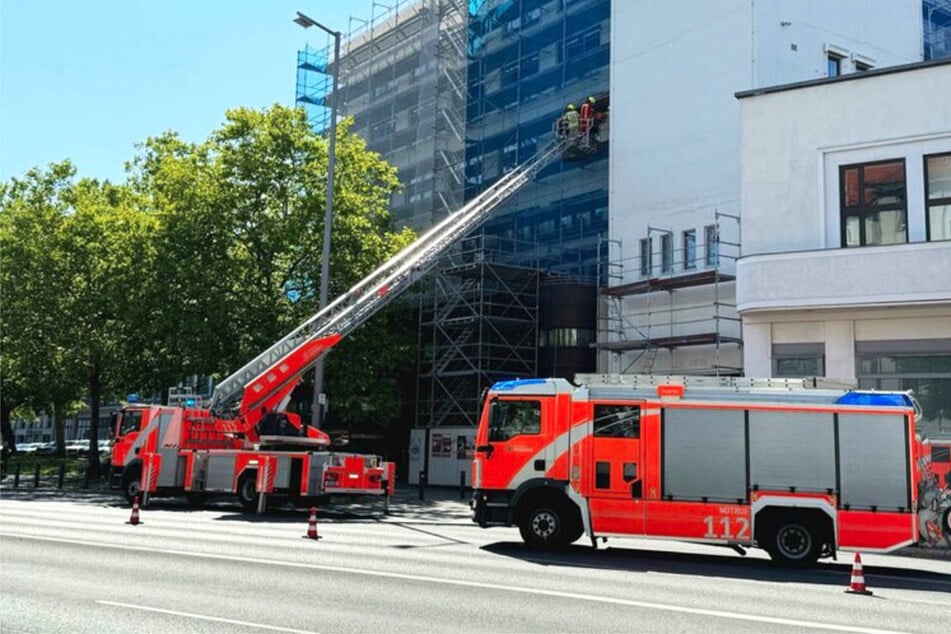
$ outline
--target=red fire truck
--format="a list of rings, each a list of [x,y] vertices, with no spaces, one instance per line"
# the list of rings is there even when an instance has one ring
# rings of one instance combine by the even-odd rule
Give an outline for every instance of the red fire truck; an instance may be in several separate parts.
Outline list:
[[[927,448],[915,435],[916,402],[909,393],[808,388],[804,380],[585,375],[576,386],[563,379],[531,379],[496,383],[487,394],[477,436],[472,478],[474,521],[483,527],[517,525],[525,542],[536,547],[564,547],[586,534],[592,541],[610,536],[644,536],[725,545],[742,552],[751,545],[765,549],[775,561],[793,565],[808,565],[839,550],[888,551],[927,540],[918,527],[930,525],[932,545],[948,542],[951,498],[929,474]]]
[[[325,451],[330,439],[322,431],[302,425],[299,416],[284,410],[290,395],[306,371],[314,366],[319,358],[407,288],[426,274],[456,241],[475,229],[494,209],[531,180],[577,139],[556,139],[530,159],[509,172],[459,210],[450,215],[260,355],[216,385],[207,407],[192,394],[172,391],[168,405],[128,405],[116,417],[112,461],[112,486],[123,490],[130,501],[137,495],[185,495],[196,502],[211,494],[234,493],[245,507],[263,510],[266,496],[276,496],[309,503],[334,495],[391,495],[395,480],[395,466],[375,456]]]

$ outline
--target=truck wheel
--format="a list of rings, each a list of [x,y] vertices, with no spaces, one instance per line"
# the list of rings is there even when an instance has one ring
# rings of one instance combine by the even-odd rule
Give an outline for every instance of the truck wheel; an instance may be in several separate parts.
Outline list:
[[[129,505],[133,505],[135,498],[139,498],[141,504],[141,496],[142,492],[140,487],[141,473],[140,469],[136,468],[125,470],[122,480],[121,488]]]
[[[258,502],[258,494],[256,491],[256,472],[250,471],[244,473],[239,479],[237,489],[237,497],[242,507],[245,511],[252,512],[257,510]]]
[[[771,558],[776,562],[784,565],[798,567],[805,567],[814,565],[818,559],[822,545],[816,530],[811,524],[796,518],[784,518],[778,522],[765,547]]]
[[[568,514],[563,504],[546,500],[535,504],[523,515],[519,524],[520,534],[527,545],[537,548],[546,549],[556,549],[563,548],[570,543],[569,538],[574,533],[567,520]]]

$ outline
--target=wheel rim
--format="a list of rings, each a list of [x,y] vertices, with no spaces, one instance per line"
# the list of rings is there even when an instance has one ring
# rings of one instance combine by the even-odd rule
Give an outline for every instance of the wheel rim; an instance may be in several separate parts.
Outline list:
[[[776,542],[780,552],[783,556],[789,559],[802,559],[809,553],[812,547],[812,538],[810,533],[805,527],[795,524],[782,527],[778,532],[776,538]]]
[[[539,538],[546,541],[551,539],[558,529],[558,517],[552,511],[545,509],[540,509],[532,516],[532,529],[534,534]]]

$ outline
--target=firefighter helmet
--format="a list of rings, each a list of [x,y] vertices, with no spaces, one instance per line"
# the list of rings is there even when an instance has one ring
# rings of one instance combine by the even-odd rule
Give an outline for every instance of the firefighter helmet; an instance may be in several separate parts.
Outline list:
[[[566,111],[571,111],[575,110],[575,108],[574,104],[569,103],[566,107]]]
[[[596,102],[596,100],[594,96],[589,96],[587,100],[591,105],[594,105]]]

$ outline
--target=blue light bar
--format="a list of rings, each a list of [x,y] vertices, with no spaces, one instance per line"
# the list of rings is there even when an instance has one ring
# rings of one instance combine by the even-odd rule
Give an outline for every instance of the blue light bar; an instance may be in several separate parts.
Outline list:
[[[492,391],[510,391],[520,387],[531,385],[537,385],[546,383],[546,379],[516,379],[514,380],[503,381],[495,383],[492,387]]]
[[[852,405],[877,406],[900,407],[915,408],[915,404],[908,394],[899,392],[878,392],[850,391],[837,400],[837,404]]]

